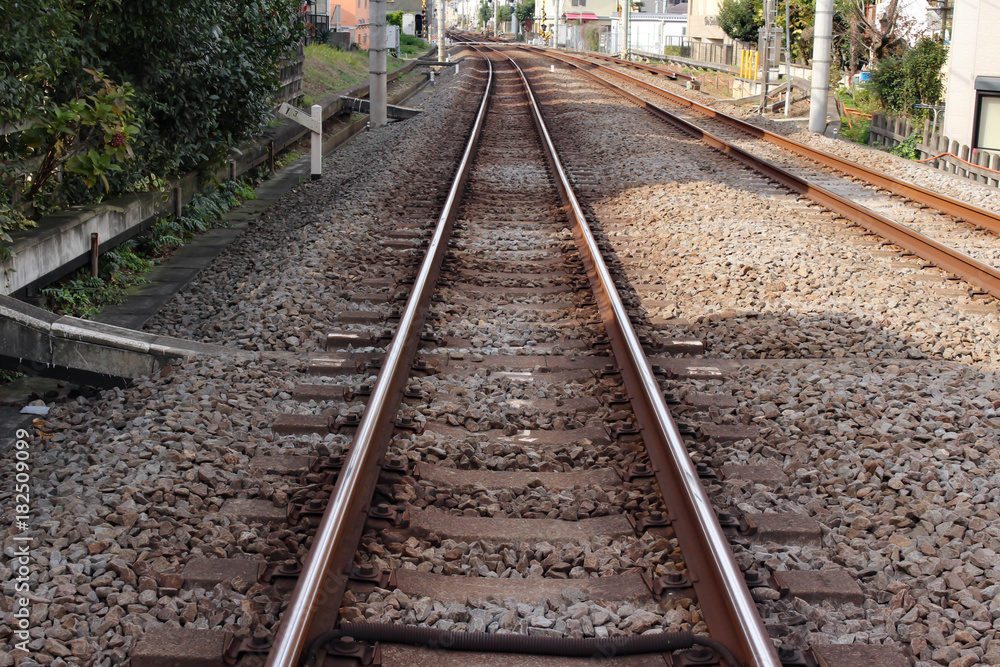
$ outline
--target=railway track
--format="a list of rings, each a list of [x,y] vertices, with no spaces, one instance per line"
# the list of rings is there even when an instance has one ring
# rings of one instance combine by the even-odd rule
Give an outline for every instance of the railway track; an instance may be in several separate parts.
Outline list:
[[[820,205],[860,225],[897,246],[970,283],[976,289],[1000,298],[1000,252],[995,241],[1000,230],[1000,215],[899,179],[787,138],[722,113],[658,86],[652,67],[642,67],[638,76],[620,70],[628,64],[611,58],[614,66],[576,55],[545,50],[546,56],[587,74],[673,125]]]
[[[621,263],[606,261],[607,239],[588,230],[585,212],[601,203],[603,188],[587,178],[586,159],[573,154],[569,176],[521,70],[501,54],[490,51],[486,90],[454,183],[429,197],[425,206],[444,206],[432,231],[417,220],[389,233],[390,265],[414,277],[405,308],[391,316],[388,331],[379,312],[396,299],[392,280],[368,280],[383,289],[351,296],[360,308],[327,337],[327,352],[313,357],[308,372],[319,380],[295,389],[294,397],[323,409],[323,415],[290,414],[274,422],[275,433],[353,436],[349,447],[326,450],[290,495],[287,526],[297,534],[292,548],[288,529],[272,534],[298,562],[268,569],[269,579],[297,582],[272,644],[265,630],[227,645],[229,663],[254,664],[245,654],[266,655],[268,665],[335,664],[360,658],[363,664],[569,664],[575,659],[603,656],[618,664],[849,665],[865,653],[810,655],[791,649],[776,650],[754,602],[802,591],[802,579],[785,573],[786,581],[740,570],[728,540],[813,539],[814,528],[785,515],[717,516],[701,482],[716,480],[702,446],[691,448],[691,438],[731,440],[748,436],[741,428],[699,428],[673,422],[661,389],[668,377],[706,380],[681,406],[686,413],[729,409],[729,398],[712,390],[719,366],[682,357],[705,351],[701,341],[665,338],[646,323],[637,335],[634,294],[623,301],[613,283],[629,288]],[[836,586],[812,587],[812,593],[837,597]],[[529,62],[537,77],[539,60]]]
[[[496,67],[492,102],[482,102],[489,75],[482,59],[446,76],[421,116],[362,135],[332,160],[327,182],[302,184],[165,311],[162,323],[179,335],[233,346],[240,355],[187,361],[127,388],[52,401],[36,460],[38,479],[59,481],[39,503],[29,647],[12,652],[13,663],[35,651],[39,663],[145,667],[283,664],[573,664],[597,656],[619,665],[780,664],[796,667],[925,664],[1000,664],[1000,635],[993,629],[1000,569],[995,505],[999,398],[996,308],[946,284],[940,272],[887,251],[787,187],[698,144],[691,134],[639,111],[608,89],[536,54],[512,53],[532,87],[533,104],[504,56],[485,51]],[[740,624],[763,630],[760,655]],[[468,134],[481,111],[480,143]]]
[[[460,170],[376,383],[268,660],[271,665],[295,664],[300,655],[364,650],[342,638],[407,641],[424,646],[408,649],[382,644],[382,659],[399,664],[421,664],[431,647],[457,643],[463,648],[580,657],[687,650],[703,659],[717,651],[723,664],[778,664],[776,656],[659,389],[564,174],[519,69],[503,56],[496,60],[496,100],[484,115],[481,142]],[[442,306],[432,305],[428,318],[446,323],[443,345],[420,359],[435,369],[432,378],[407,379],[437,267],[447,245],[455,248],[444,256]],[[345,594],[341,616],[356,622],[332,631],[337,595],[320,606],[316,599],[330,574],[351,569],[377,577],[369,592]],[[401,479],[391,480],[394,496],[419,501],[402,507],[367,500],[387,448]],[[354,553],[357,540],[343,534],[360,508],[371,503],[389,524]],[[389,443],[400,395],[406,386],[413,406],[403,418],[413,433]],[[618,486],[618,476],[644,478],[653,470],[671,509],[667,510],[648,481]],[[484,396],[518,386],[525,398],[491,406]],[[407,598],[405,616],[385,599],[396,585]],[[640,423],[648,447],[613,445],[638,435]],[[459,653],[457,664],[487,657]],[[506,602],[506,607],[472,602],[486,598]],[[501,627],[514,635],[475,634]],[[596,297],[592,303],[584,288],[589,276]],[[322,358],[316,364],[337,363],[339,358]],[[712,638],[688,631],[707,628]],[[664,632],[638,638],[653,627]],[[638,413],[629,414],[627,393]],[[431,613],[443,618],[428,624]]]

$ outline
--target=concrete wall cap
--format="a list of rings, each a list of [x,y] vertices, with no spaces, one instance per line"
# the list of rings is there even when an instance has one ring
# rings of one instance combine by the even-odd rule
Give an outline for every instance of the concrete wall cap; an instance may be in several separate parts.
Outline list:
[[[153,343],[148,346],[148,353],[163,357],[178,358],[189,360],[197,358],[198,354],[196,351],[179,347],[169,346]]]
[[[49,332],[51,324],[17,311],[13,310],[0,305],[0,318],[11,321],[19,325],[40,331]]]
[[[72,318],[66,317],[52,324],[51,331],[54,336],[71,340],[94,343],[116,348],[145,353],[149,353],[150,343],[139,340],[126,335],[117,335],[102,331],[97,331],[82,327],[72,322],[78,318]],[[128,329],[121,329],[122,332],[128,332]]]

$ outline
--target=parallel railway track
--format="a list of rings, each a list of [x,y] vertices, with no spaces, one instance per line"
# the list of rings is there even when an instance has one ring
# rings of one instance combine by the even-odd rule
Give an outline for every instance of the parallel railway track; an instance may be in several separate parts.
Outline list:
[[[978,289],[1000,298],[1000,256],[996,249],[996,235],[1000,230],[1000,215],[993,212],[890,176],[865,166],[803,144],[722,113],[658,86],[646,77],[640,78],[591,59],[569,53],[541,50],[546,56],[588,75],[662,119],[820,205],[860,225],[906,251],[968,282]],[[964,222],[984,230],[980,234],[959,225]],[[616,65],[626,65],[623,61],[609,59]],[[657,69],[644,66],[643,72]]]

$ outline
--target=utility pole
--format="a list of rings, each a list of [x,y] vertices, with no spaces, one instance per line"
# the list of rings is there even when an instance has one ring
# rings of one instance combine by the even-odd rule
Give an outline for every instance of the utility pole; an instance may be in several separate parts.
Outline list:
[[[625,43],[625,8],[624,10],[625,3],[629,0],[619,0],[618,8],[619,10],[619,27],[620,49],[620,57],[624,59],[627,58],[627,55]]]
[[[785,0],[785,36],[786,58],[786,97],[784,109],[784,116],[789,117],[791,107],[793,90],[790,69],[791,60],[790,39],[790,23],[789,0]]]
[[[438,30],[438,58],[439,62],[446,62],[447,58],[445,43],[445,0],[438,0],[438,4],[437,8],[438,12],[437,20]]]
[[[626,0],[625,5],[625,37],[626,57],[627,61],[631,59],[631,25],[630,27],[631,19],[631,4],[632,0]]]
[[[370,80],[369,84],[370,116],[370,124],[373,129],[387,124],[387,69],[386,0],[371,0],[370,7],[370,34],[371,42],[369,46]]]
[[[553,41],[553,46],[558,47],[559,28],[562,11],[562,0],[556,0],[555,15],[555,35]]]
[[[499,23],[499,0],[493,0],[494,12],[494,36],[498,38],[500,34]]]
[[[814,33],[814,49],[812,63],[812,75],[809,126],[809,131],[824,133],[826,124],[831,58],[833,7],[833,0],[816,0],[816,15]]]
[[[621,58],[628,60],[630,57],[630,8],[631,0],[620,0],[620,17],[622,38],[621,47]]]
[[[775,0],[765,0],[763,9],[765,22],[762,32],[762,46],[763,80],[762,96],[759,110],[762,114],[768,107],[768,95],[770,87],[772,67],[776,76],[779,71],[780,57],[780,46],[781,42],[779,29],[777,25],[777,9],[775,5]]]

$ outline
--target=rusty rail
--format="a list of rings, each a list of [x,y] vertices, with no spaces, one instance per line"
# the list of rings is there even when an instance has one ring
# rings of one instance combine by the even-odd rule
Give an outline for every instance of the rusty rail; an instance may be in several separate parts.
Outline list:
[[[864,174],[872,174],[871,184],[890,190],[898,186],[899,194],[972,222],[962,211],[973,211],[977,225],[983,218],[993,222],[987,228],[1000,233],[1000,216],[966,203],[903,182],[852,162],[803,145],[708,108],[625,74],[586,60],[545,51],[544,55],[573,67],[685,132],[827,208],[861,225],[904,249],[949,272],[1000,299],[1000,270],[977,260],[854,202],[732,144],[595,74],[577,63],[607,71],[691,107],[747,127],[747,131],[780,145],[787,144],[792,151],[801,148],[803,155],[856,177],[869,180]],[[907,194],[911,189],[915,196]]]
[[[316,534],[309,554],[284,615],[266,663],[267,667],[295,667],[307,643],[335,624],[339,606],[338,600],[346,582],[345,570],[352,562],[366,515],[364,508],[374,487],[393,429],[392,421],[397,413],[418,345],[429,301],[437,279],[457,212],[457,205],[467,179],[482,130],[494,81],[492,64],[488,61],[487,85],[468,141],[454,181],[414,283],[412,292],[389,347],[381,370]]]
[[[852,161],[793,140],[716,110],[643,80],[586,59],[533,47],[518,47],[526,49],[543,51],[548,56],[579,67],[579,63],[595,67],[626,79],[631,83],[668,98],[674,102],[730,124],[742,131],[811,160],[896,194],[975,224],[1000,234],[1000,215],[979,207],[904,181]],[[648,66],[605,57],[620,64],[647,69],[657,69]],[[668,76],[672,74],[668,69],[660,72]]]
[[[527,78],[516,62],[510,59],[521,76],[546,154],[568,213],[574,223],[573,232],[632,405],[642,428],[642,435],[660,488],[669,509],[702,610],[713,638],[725,644],[742,661],[753,666],[778,667],[779,660],[709,499],[699,479],[679,430],[671,417],[657,381],[584,214],[568,180]]]

